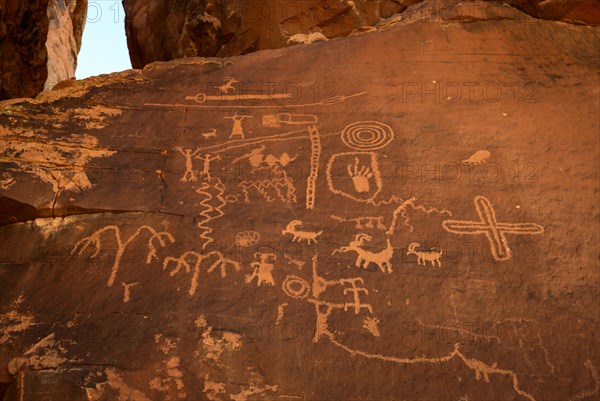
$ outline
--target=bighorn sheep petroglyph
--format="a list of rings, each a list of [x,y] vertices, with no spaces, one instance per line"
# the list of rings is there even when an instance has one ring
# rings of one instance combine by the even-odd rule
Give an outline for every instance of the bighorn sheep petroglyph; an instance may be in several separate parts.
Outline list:
[[[431,262],[433,268],[436,264],[437,262],[438,267],[441,267],[441,257],[443,253],[443,250],[437,251],[426,251],[428,252],[418,251],[417,248],[421,246],[418,242],[414,242],[409,244],[406,255],[413,254],[417,256],[417,263],[420,265],[426,266],[427,262]]]
[[[291,234],[293,236],[292,241],[300,242],[302,240],[306,240],[308,244],[315,243],[317,242],[317,238],[322,234],[322,231],[315,232],[298,230],[298,227],[304,223],[299,220],[292,220],[282,232],[283,235],[287,234]]]
[[[365,250],[363,247],[367,241],[371,241],[372,237],[363,233],[355,234],[354,240],[349,243],[348,246],[343,246],[333,251],[332,255],[338,252],[348,252],[353,251],[357,253],[357,257],[355,265],[357,267],[365,269],[372,263],[376,264],[382,272],[392,273],[392,262],[391,261],[393,254],[393,248],[388,237],[386,240],[387,245],[385,249],[377,253]]]

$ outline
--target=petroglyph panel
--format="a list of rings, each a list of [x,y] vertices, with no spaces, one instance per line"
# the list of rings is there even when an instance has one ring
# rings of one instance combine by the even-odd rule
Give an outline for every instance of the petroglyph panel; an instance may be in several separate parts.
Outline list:
[[[597,345],[598,254],[598,143],[596,51],[598,28],[515,19],[509,6],[475,2],[447,5],[425,23],[412,23],[429,10],[420,8],[376,28],[379,32],[223,60],[189,58],[80,82],[37,98],[0,103],[0,362],[6,364],[0,382],[7,400],[67,399],[91,401],[134,400],[284,401],[459,400],[587,401],[598,398],[600,355]],[[486,6],[487,17],[469,18],[468,4]],[[344,2],[348,14],[363,7],[360,2]],[[194,21],[186,21],[190,34],[203,35]]]

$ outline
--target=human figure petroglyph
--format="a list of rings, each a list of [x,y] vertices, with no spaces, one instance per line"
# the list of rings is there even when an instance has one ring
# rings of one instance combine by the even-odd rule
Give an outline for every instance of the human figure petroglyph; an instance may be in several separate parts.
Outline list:
[[[248,115],[240,115],[236,114],[233,116],[227,116],[223,118],[227,119],[231,119],[233,121],[233,125],[231,133],[228,139],[245,139],[244,128],[243,130],[242,121],[247,118],[251,118],[254,116]]]
[[[367,242],[372,240],[372,237],[364,233],[360,233],[355,235],[354,239],[347,246],[343,246],[334,250],[331,255],[341,252],[357,252],[357,257],[355,266],[359,268],[367,269],[371,263],[375,264],[383,272],[392,273],[393,270],[391,260],[393,256],[393,247],[390,242],[390,238],[386,238],[386,248],[377,253],[368,251],[363,248]]]
[[[444,220],[442,225],[445,230],[454,234],[465,235],[484,234],[488,240],[493,258],[497,261],[504,261],[512,259],[512,253],[507,241],[506,234],[524,235],[523,234],[535,235],[544,233],[544,228],[538,224],[530,223],[499,223],[497,220],[495,210],[489,200],[482,196],[476,196],[474,202],[480,221]]]
[[[407,256],[413,254],[417,256],[417,264],[427,267],[426,266],[429,261],[433,268],[437,264],[441,269],[441,258],[444,250],[436,251],[432,250],[430,251],[421,251],[416,248],[420,248],[420,243],[414,242],[409,245],[406,254]]]
[[[358,158],[355,158],[355,161],[354,165],[348,165],[347,169],[349,175],[352,179],[356,192],[362,193],[369,192],[370,188],[369,180],[373,177],[373,173],[371,172],[371,168],[366,166],[361,166]]]
[[[208,180],[211,180],[212,178],[210,171],[211,163],[212,162],[216,160],[221,160],[221,156],[219,155],[214,156],[209,154],[207,154],[202,157],[198,156],[195,157],[203,162],[203,168],[202,170],[199,174],[204,177]]]
[[[102,234],[110,231],[114,232],[117,245],[117,251],[108,281],[107,286],[111,287],[114,283],[120,266],[121,260],[128,246],[139,236],[141,232],[145,230],[149,231],[152,235],[147,242],[148,252],[146,260],[146,264],[150,264],[153,259],[157,259],[157,249],[154,242],[157,240],[161,247],[166,247],[167,241],[174,243],[175,239],[169,232],[158,232],[152,227],[145,225],[140,226],[125,242],[122,238],[121,229],[115,225],[110,225],[98,230],[91,235],[84,238],[75,244],[72,253],[82,255],[85,250],[91,246],[94,250],[90,258],[94,258],[99,254],[102,249],[102,245],[101,238]]]
[[[343,289],[343,295],[352,294],[353,298],[353,303],[344,303],[343,310],[348,312],[348,309],[353,308],[356,315],[360,313],[361,309],[365,309],[369,311],[369,313],[374,313],[370,304],[362,303],[360,297],[360,293],[369,294],[369,290],[364,287],[364,281],[360,276],[355,278],[339,280],[342,285],[348,284],[351,286]],[[360,288],[357,284],[361,284]]]
[[[323,232],[322,230],[317,232],[308,231],[300,230],[299,227],[305,223],[299,220],[292,220],[281,233],[284,235],[288,234],[292,235],[292,242],[301,242],[302,240],[306,240],[308,244],[316,243],[318,238]]]
[[[254,269],[253,273],[246,276],[244,281],[248,283],[252,282],[256,277],[258,287],[262,286],[263,284],[271,286],[275,286],[275,281],[273,277],[272,272],[275,266],[272,262],[274,262],[277,258],[275,254],[269,253],[255,253],[254,257],[260,260],[251,263],[251,265]]]
[[[186,159],[186,170],[183,177],[179,180],[183,182],[198,181],[193,170],[193,159],[201,150],[200,148],[196,148],[193,152],[191,149],[185,149],[181,146],[176,146],[175,149],[179,151]]]

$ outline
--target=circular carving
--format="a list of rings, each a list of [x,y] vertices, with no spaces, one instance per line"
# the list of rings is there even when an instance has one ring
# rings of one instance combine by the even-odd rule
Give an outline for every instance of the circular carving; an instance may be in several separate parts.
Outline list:
[[[391,127],[383,123],[375,121],[361,121],[350,124],[343,129],[341,136],[344,143],[349,147],[357,150],[366,151],[370,151],[380,149],[388,145],[394,138],[394,134]]]
[[[243,247],[249,247],[257,244],[260,239],[260,233],[253,231],[245,231],[237,234],[235,238],[235,242],[238,246]]]
[[[291,297],[296,298],[306,298],[310,291],[310,284],[305,280],[297,276],[292,275],[288,275],[284,281],[282,287],[285,293]]]

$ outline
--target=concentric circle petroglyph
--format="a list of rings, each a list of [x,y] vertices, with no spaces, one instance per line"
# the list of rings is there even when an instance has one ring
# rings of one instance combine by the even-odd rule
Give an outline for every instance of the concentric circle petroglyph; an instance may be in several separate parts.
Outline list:
[[[375,121],[361,121],[350,124],[343,129],[341,136],[343,142],[349,147],[357,150],[366,151],[370,151],[380,149],[388,145],[394,138],[394,133],[392,129],[389,125]]]
[[[291,297],[296,298],[306,298],[310,290],[310,284],[305,280],[297,276],[292,275],[288,275],[284,281],[282,287],[285,293]]]

